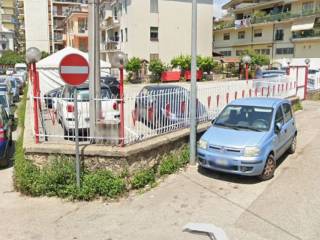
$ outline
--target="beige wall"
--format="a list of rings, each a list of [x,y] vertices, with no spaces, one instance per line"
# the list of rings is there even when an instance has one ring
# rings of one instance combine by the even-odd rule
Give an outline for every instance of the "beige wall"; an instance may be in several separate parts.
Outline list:
[[[159,0],[159,13],[150,13],[150,1],[132,1],[128,1],[127,14],[123,13],[122,17],[120,17],[120,21],[119,38],[121,28],[124,33],[126,27],[128,30],[128,42],[120,42],[121,50],[128,54],[129,58],[134,56],[148,60],[150,59],[150,54],[159,54],[160,59],[168,64],[172,58],[180,54],[191,54],[191,1],[171,0]],[[211,56],[212,48],[212,0],[198,0],[198,54]],[[159,27],[159,41],[150,41],[150,27]]]
[[[43,51],[50,52],[49,34],[48,17],[48,0],[25,0],[24,5],[26,37],[26,50],[30,47],[36,47]]]
[[[318,41],[308,42],[296,42],[295,45],[296,45],[295,50],[295,57],[298,58],[302,58],[306,57],[311,58],[320,58],[320,38]]]

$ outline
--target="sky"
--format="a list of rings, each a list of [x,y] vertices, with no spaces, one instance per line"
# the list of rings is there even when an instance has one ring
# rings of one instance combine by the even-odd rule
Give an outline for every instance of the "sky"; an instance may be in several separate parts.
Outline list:
[[[214,10],[213,9],[214,13],[215,18],[216,17],[220,17],[222,16],[222,12],[221,7],[223,5],[229,1],[231,0],[213,0]]]

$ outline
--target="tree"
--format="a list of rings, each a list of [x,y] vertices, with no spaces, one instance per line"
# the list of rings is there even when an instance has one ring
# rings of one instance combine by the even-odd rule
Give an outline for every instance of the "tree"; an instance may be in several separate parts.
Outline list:
[[[12,51],[13,50],[7,50],[9,51],[5,51],[0,58],[0,64],[3,65],[15,65],[17,63],[24,63],[25,61],[25,56]]]
[[[251,66],[253,66],[260,65],[258,66],[269,65],[270,63],[270,58],[268,56],[264,55],[258,54],[252,50],[250,49],[246,49],[248,50],[245,50],[242,56],[243,57],[245,55],[249,55],[251,58]]]
[[[41,52],[41,59],[48,57],[50,54],[48,52],[42,51]]]
[[[212,57],[206,57],[198,56],[197,59],[197,64],[200,70],[203,70],[201,71],[208,73],[209,75],[212,70],[213,72],[213,69],[219,64],[215,61],[214,61]]]
[[[149,70],[152,74],[152,80],[155,81],[159,81],[161,77],[162,72],[163,72],[166,70],[166,66],[160,61],[162,60],[154,59],[156,60],[151,60],[148,68]]]
[[[138,80],[137,79],[139,75],[139,71],[141,70],[142,66],[141,60],[139,58],[135,57],[134,57],[130,59],[129,59],[128,63],[125,66],[125,70],[129,73],[128,78],[129,82],[133,76],[134,80]]]

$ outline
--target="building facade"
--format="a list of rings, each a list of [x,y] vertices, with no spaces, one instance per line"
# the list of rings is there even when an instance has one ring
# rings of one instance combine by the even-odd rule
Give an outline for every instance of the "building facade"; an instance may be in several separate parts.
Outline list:
[[[67,17],[66,16],[65,23],[65,45],[68,46],[78,49],[84,52],[88,52],[88,26],[87,22],[88,18],[88,7],[87,5],[83,5],[79,7],[77,7],[72,9]]]
[[[169,63],[173,57],[183,54],[191,54],[191,14],[192,6],[191,1],[177,0],[168,1],[166,0],[143,0],[138,1],[122,0],[111,1],[109,0],[103,0],[101,6],[101,34],[100,38],[101,44],[101,59],[109,62],[113,55],[118,51],[122,51],[127,54],[129,58],[136,57],[149,61],[153,59],[161,59],[164,63]],[[212,25],[213,9],[211,0],[198,0],[198,20],[197,43],[199,55],[212,56]]]
[[[222,7],[229,12],[218,21],[214,21],[213,34],[213,51],[228,57],[238,57],[242,55],[244,50],[251,49],[257,53],[269,56],[271,60],[287,58],[311,58],[320,57],[320,0],[232,0]]]
[[[17,0],[16,10],[17,20],[16,30],[17,46],[17,51],[21,53],[25,52],[26,48],[25,43],[25,33],[24,14],[24,0]]]
[[[15,26],[16,20],[16,13],[15,9],[16,5],[14,0],[4,0],[0,1],[0,57],[4,51],[10,50],[14,51],[15,49],[15,38],[16,24]]]
[[[69,14],[70,10],[75,7],[78,7],[82,4],[86,4],[88,0],[24,0],[25,29],[26,44],[26,48],[33,47],[38,47],[42,51],[48,52],[50,53],[55,52],[63,48],[65,43],[63,38],[65,29],[64,24],[66,18]]]

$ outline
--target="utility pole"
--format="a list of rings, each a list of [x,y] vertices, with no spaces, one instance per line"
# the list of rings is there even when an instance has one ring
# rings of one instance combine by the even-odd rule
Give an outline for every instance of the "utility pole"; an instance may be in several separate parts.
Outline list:
[[[196,77],[197,65],[196,61],[197,51],[197,0],[192,0],[192,25],[191,48],[191,53],[192,57],[191,64],[191,93],[190,112],[191,110],[190,119],[190,164],[195,166],[196,162],[196,150],[197,126],[197,121],[196,117],[197,105],[196,101],[197,97],[197,82]]]
[[[100,71],[100,26],[99,9],[99,5],[100,0],[88,0],[88,31],[89,39],[88,37],[89,69],[90,69],[89,76],[89,83],[90,105],[90,136],[92,137],[96,135],[96,124],[98,119],[100,115],[101,105],[100,98],[101,94]]]

